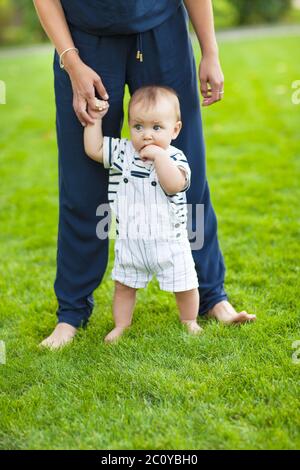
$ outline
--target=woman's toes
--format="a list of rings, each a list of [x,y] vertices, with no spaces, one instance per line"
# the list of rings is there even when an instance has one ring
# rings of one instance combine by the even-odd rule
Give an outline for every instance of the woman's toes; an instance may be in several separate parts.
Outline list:
[[[252,321],[256,320],[256,316],[255,315],[251,315],[246,312],[247,311],[243,311],[239,313],[233,318],[233,323],[243,323],[248,321]]]

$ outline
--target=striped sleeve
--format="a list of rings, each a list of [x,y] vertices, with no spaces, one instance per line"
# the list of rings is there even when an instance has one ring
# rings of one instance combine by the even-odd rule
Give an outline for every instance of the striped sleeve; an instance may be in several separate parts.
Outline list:
[[[104,136],[103,141],[103,163],[105,168],[109,169],[114,168],[118,170],[123,171],[123,167],[124,157],[126,146],[129,140],[122,138],[115,138]]]
[[[173,152],[170,156],[170,157],[173,161],[175,165],[184,170],[184,171],[186,175],[186,184],[182,191],[179,192],[183,192],[189,189],[191,181],[191,171],[187,160],[186,157],[182,151],[178,150],[177,152]]]

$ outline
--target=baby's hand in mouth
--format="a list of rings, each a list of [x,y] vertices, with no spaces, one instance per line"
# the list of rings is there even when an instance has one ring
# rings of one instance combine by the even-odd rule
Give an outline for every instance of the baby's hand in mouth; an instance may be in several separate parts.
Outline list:
[[[152,161],[154,162],[157,156],[160,152],[162,149],[156,145],[154,144],[146,144],[140,151],[140,157],[142,161]]]

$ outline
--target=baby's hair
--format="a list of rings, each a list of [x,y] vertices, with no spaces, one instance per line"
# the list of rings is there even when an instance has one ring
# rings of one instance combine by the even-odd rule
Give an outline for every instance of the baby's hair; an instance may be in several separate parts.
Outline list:
[[[159,98],[163,96],[173,101],[176,117],[177,120],[181,120],[180,105],[178,96],[176,92],[173,88],[167,86],[155,85],[148,85],[138,88],[133,94],[129,102],[128,111],[128,121],[130,121],[130,110],[133,104],[136,104],[141,102],[148,108],[155,105],[159,102]]]

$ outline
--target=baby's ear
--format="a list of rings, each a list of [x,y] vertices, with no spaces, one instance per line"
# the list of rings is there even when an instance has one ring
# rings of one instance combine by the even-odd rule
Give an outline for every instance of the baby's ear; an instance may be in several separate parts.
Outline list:
[[[182,121],[177,121],[174,127],[173,138],[173,140],[175,140],[179,134],[182,128]]]

